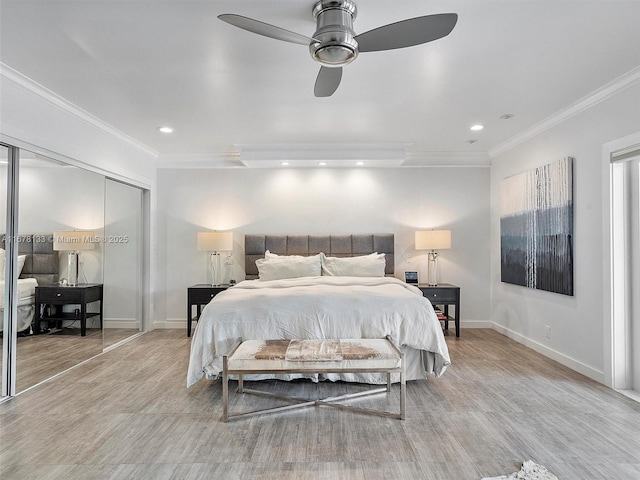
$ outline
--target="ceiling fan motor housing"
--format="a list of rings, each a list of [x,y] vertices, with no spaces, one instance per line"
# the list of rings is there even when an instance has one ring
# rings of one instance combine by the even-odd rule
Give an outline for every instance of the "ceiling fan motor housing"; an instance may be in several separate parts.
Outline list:
[[[317,24],[317,29],[313,36],[318,42],[311,43],[309,47],[311,55],[315,60],[327,67],[340,67],[353,61],[358,56],[358,44],[354,37],[353,22],[357,15],[357,9],[355,3],[349,0],[321,0],[313,7],[313,14]]]

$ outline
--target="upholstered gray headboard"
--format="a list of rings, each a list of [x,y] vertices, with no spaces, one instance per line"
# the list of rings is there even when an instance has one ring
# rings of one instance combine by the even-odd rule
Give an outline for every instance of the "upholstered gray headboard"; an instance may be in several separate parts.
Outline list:
[[[39,285],[50,285],[58,282],[59,267],[58,252],[53,249],[53,234],[22,234],[18,236],[18,255],[26,255],[25,263],[21,273],[20,278],[35,278]],[[0,243],[0,247],[5,249],[5,239],[3,234]]]
[[[258,272],[255,262],[258,258],[263,258],[266,250],[279,255],[300,255],[304,256],[313,255],[323,252],[329,256],[344,257],[363,255],[376,252],[385,254],[386,263],[385,274],[390,275],[394,274],[394,234],[385,233],[381,234],[348,234],[326,235],[319,234],[303,235],[245,234],[245,270],[247,279],[253,279],[258,278]]]

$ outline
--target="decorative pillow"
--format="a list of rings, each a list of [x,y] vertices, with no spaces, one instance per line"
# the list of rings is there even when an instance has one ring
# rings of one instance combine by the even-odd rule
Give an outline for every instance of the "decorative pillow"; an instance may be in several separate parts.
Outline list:
[[[257,265],[260,280],[273,280],[321,275],[321,254],[307,257],[299,256],[271,256],[256,260],[256,267]]]
[[[381,277],[385,276],[385,269],[386,265],[385,254],[372,253],[368,255],[353,257],[328,257],[322,253],[322,275],[329,276],[346,276],[369,277]]]

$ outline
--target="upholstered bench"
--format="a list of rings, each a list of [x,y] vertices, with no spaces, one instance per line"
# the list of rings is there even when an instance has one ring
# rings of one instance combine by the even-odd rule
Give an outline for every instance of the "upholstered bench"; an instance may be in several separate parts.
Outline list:
[[[227,355],[223,355],[223,422],[233,418],[283,411],[301,407],[322,405],[382,416],[401,419],[405,418],[406,388],[404,355],[397,346],[392,343],[389,338],[380,339],[290,340],[256,340],[238,341]],[[387,373],[387,387],[316,400],[293,397],[244,388],[242,376],[250,374],[293,374],[296,373],[306,374],[339,373]],[[228,393],[228,375],[238,375],[238,393],[249,393],[278,398],[297,403],[295,404],[244,413],[231,414],[229,410]],[[391,392],[391,373],[400,373],[400,413],[376,410],[335,403],[340,400],[386,392]]]

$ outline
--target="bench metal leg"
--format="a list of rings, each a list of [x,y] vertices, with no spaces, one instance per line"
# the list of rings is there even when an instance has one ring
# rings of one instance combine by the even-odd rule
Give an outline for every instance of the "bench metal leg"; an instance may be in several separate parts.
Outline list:
[[[223,399],[224,421],[263,414],[279,412],[311,406],[327,406],[345,410],[375,415],[389,418],[404,419],[405,405],[405,378],[403,369],[400,373],[401,377],[400,394],[400,413],[391,412],[335,403],[338,401],[377,394],[390,392],[390,383],[386,387],[376,388],[360,392],[346,394],[314,400],[310,399],[290,396],[246,388],[245,387],[241,393],[253,394],[266,397],[275,398],[295,403],[291,405],[275,407],[243,413],[237,413],[233,414],[228,411],[228,403],[224,400],[228,400],[228,389],[225,389],[227,372],[223,370]],[[387,371],[389,380],[391,373]]]
[[[222,387],[222,391],[223,413],[223,422],[228,422],[228,375],[227,373],[228,359],[226,355],[223,358],[223,366]]]
[[[405,419],[406,397],[406,371],[404,353],[401,353],[401,361],[400,384],[400,419],[403,420]]]
[[[268,413],[279,412],[310,406],[330,406],[336,408],[404,420],[406,409],[406,376],[405,355],[392,341],[390,337],[386,338],[398,355],[395,359],[399,358],[401,364],[390,369],[373,370],[369,369],[346,369],[337,371],[334,369],[320,370],[313,370],[317,373],[369,373],[378,372],[387,374],[385,387],[373,389],[362,392],[347,394],[315,400],[284,395],[244,388],[243,373],[298,373],[307,372],[307,370],[278,370],[234,369],[229,373],[229,359],[243,341],[240,337],[234,346],[228,354],[223,355],[222,388],[223,414],[223,421],[226,422],[233,418],[238,418]],[[230,373],[238,375],[238,393],[249,393],[286,400],[295,404],[243,413],[232,414],[229,410],[229,396],[228,377]],[[364,408],[336,403],[337,401],[381,393],[391,394],[391,373],[400,373],[400,413]]]

